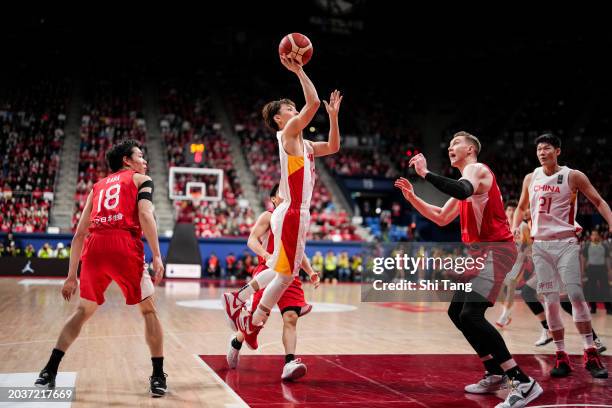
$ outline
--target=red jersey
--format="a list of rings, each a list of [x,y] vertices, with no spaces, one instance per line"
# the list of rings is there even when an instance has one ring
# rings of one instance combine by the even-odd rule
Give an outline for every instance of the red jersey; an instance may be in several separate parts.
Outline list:
[[[92,211],[91,209],[89,231],[94,232],[102,230],[117,229],[130,231],[139,237],[142,233],[138,215],[137,188],[133,180],[134,170],[121,170],[100,180],[94,185],[93,190]]]
[[[463,243],[484,242],[509,242],[513,241],[513,236],[504,210],[504,206],[500,190],[497,184],[494,173],[485,165],[493,177],[492,185],[488,192],[481,194],[475,194],[466,199],[460,201],[460,213],[461,237]]]
[[[271,229],[269,227],[267,236],[262,240],[260,240],[260,243],[265,247],[267,252],[271,255],[274,251],[274,236]],[[262,257],[258,255],[258,265],[264,265],[266,264],[266,260]],[[272,213],[272,210],[268,212]]]

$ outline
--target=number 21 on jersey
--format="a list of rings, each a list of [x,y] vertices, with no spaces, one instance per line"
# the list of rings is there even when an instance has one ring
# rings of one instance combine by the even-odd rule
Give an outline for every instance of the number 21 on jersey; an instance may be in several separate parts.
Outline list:
[[[546,214],[550,213],[550,210],[552,201],[552,197],[539,197],[539,213],[546,213]]]

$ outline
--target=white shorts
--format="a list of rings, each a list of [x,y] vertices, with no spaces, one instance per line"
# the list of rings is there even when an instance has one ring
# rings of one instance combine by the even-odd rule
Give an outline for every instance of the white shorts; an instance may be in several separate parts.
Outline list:
[[[580,247],[576,238],[570,238],[562,241],[534,241],[533,246],[533,261],[536,275],[538,280],[537,289],[537,293],[564,292],[566,284],[575,284],[582,285],[579,251],[580,253]]]
[[[271,217],[271,231],[274,237],[274,251],[271,257],[267,261],[266,265],[278,273],[286,275],[298,275],[301,267],[301,263],[303,258],[307,234],[310,223],[310,211],[298,208],[290,208],[281,204],[273,213]]]

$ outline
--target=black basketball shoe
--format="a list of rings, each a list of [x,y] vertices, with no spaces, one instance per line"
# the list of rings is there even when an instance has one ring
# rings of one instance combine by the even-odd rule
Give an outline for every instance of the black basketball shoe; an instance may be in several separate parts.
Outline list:
[[[38,379],[36,380],[34,385],[39,388],[49,388],[47,389],[55,388],[55,382],[57,373],[54,373],[45,369],[43,369],[40,373]]]
[[[157,398],[162,397],[166,394],[167,390],[167,386],[166,381],[167,374],[164,373],[163,376],[150,376],[150,392],[152,397]]]

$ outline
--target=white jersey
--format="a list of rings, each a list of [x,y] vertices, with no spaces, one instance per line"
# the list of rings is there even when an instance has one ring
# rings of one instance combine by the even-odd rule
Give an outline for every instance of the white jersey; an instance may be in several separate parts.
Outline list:
[[[550,176],[545,174],[541,166],[534,170],[529,188],[530,207],[532,222],[531,236],[536,240],[551,240],[567,238],[574,236],[582,229],[575,221],[575,217],[577,209],[577,193],[573,192],[569,185],[569,176],[571,169],[563,165],[559,171]]]
[[[277,136],[281,169],[281,178],[279,186],[279,195],[283,200],[282,205],[291,208],[298,208],[302,210],[310,210],[310,204],[315,183],[315,171],[314,152],[311,144],[305,140],[303,141],[304,147],[303,155],[299,156],[288,155],[283,146],[282,139],[282,131],[278,131]]]

